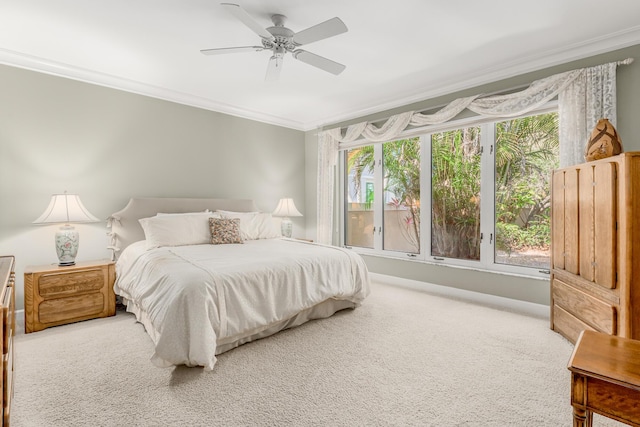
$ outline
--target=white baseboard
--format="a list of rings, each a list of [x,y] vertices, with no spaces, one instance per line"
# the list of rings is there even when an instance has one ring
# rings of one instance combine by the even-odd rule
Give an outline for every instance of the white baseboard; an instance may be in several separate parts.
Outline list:
[[[492,295],[429,283],[369,272],[371,279],[385,284],[403,287],[453,298],[466,300],[472,302],[491,306],[543,318],[549,318],[549,306]]]

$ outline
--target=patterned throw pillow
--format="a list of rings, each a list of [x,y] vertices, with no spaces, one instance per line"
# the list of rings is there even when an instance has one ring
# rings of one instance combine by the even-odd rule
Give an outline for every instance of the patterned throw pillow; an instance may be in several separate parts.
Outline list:
[[[209,218],[210,229],[211,233],[211,244],[217,245],[218,244],[224,244],[243,243],[240,233],[240,219],[234,218],[235,219],[217,218]]]

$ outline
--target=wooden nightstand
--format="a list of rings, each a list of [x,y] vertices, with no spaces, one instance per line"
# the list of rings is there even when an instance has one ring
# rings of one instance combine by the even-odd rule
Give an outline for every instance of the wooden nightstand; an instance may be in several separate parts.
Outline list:
[[[80,262],[73,266],[60,267],[55,264],[40,266],[29,266],[25,268],[24,281],[25,333],[29,333],[42,330],[49,327],[85,320],[115,315],[115,296],[113,287],[115,279],[115,265],[113,261],[104,260],[100,261]]]

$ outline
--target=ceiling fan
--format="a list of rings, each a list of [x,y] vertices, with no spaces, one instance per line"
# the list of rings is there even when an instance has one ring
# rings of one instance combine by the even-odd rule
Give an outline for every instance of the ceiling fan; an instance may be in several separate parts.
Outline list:
[[[248,46],[221,48],[205,49],[200,51],[205,55],[217,55],[221,54],[268,50],[273,53],[269,61],[265,80],[274,81],[278,79],[280,74],[285,53],[290,52],[295,59],[336,75],[340,74],[347,66],[298,48],[299,47],[349,31],[343,21],[336,17],[296,33],[285,26],[286,16],[278,14],[271,15],[273,26],[266,28],[261,27],[248,13],[237,4],[227,3],[220,4],[261,38],[262,46]]]

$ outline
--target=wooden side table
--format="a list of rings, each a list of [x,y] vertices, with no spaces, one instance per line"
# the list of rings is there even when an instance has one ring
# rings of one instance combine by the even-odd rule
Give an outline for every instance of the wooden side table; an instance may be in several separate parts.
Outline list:
[[[61,267],[55,264],[40,266],[30,266],[25,268],[24,280],[25,332],[30,333],[54,326],[90,319],[115,315],[115,295],[113,287],[115,279],[115,264],[111,261],[100,261],[80,262],[73,266],[67,266]]]
[[[571,403],[573,407],[573,427],[591,426],[593,412],[633,426],[640,426],[640,341],[623,338],[593,331],[586,330],[581,332],[568,365],[571,375]]]

